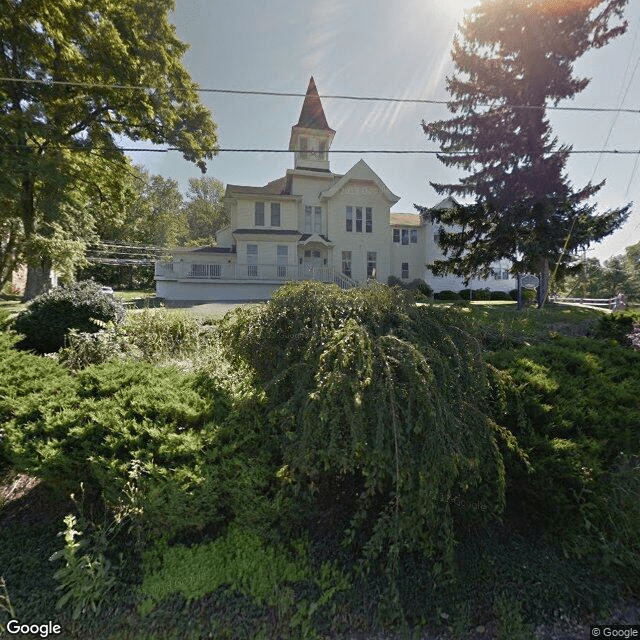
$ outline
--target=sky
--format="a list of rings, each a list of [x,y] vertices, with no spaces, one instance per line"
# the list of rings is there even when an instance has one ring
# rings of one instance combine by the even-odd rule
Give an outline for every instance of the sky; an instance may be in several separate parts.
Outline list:
[[[183,61],[194,81],[204,88],[304,93],[313,74],[320,94],[432,99],[448,99],[445,80],[454,70],[450,55],[452,41],[466,10],[475,3],[470,0],[299,0],[293,4],[290,0],[177,0],[172,19],[179,37],[191,46]],[[445,105],[362,102],[325,98],[322,102],[329,125],[337,131],[331,149],[438,149],[425,136],[419,123],[449,118]],[[303,97],[251,96],[202,92],[201,101],[209,107],[218,126],[219,146],[232,148],[287,149],[292,124],[297,124]],[[629,23],[628,32],[601,49],[589,52],[575,64],[576,75],[592,78],[589,86],[572,100],[559,105],[640,109],[640,0],[629,0],[626,16]],[[623,252],[625,247],[640,241],[640,153],[635,155],[573,155],[567,164],[568,177],[574,186],[607,180],[596,200],[601,211],[635,202],[629,221],[616,233],[588,250],[587,256],[603,260]],[[431,155],[332,154],[331,171],[343,174],[362,157],[400,199],[393,212],[415,212],[414,203],[430,206],[441,200],[428,182],[456,182],[464,173],[445,167]],[[629,113],[549,112],[550,121],[559,141],[579,150],[640,150],[640,113]],[[258,154],[222,153],[208,163],[207,174],[225,183],[261,186],[281,176],[293,165],[293,154]],[[177,153],[160,154],[136,152],[129,154],[135,163],[144,165],[152,172],[177,179],[185,192],[189,177],[200,177],[200,170]]]

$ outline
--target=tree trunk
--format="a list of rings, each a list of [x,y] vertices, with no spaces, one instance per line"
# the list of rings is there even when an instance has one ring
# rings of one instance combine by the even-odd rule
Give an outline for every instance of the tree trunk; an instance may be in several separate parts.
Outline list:
[[[540,268],[538,292],[538,308],[542,309],[547,299],[548,294],[548,290],[550,269],[548,256],[540,259]]]
[[[21,301],[26,302],[51,289],[51,262],[45,259],[38,265],[28,265],[27,270],[27,278],[24,295]]]

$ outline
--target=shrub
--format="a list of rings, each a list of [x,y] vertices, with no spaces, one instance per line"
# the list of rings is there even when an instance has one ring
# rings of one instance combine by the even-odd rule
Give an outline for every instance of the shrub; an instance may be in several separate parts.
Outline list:
[[[621,312],[619,313],[603,314],[599,321],[594,333],[595,337],[604,338],[614,340],[620,344],[626,346],[631,345],[630,336],[634,330],[634,324],[639,322],[640,318],[640,314],[632,312]]]
[[[480,301],[487,301],[491,299],[491,291],[487,288],[481,288],[473,290],[473,299]]]
[[[32,349],[39,353],[49,353],[57,351],[64,346],[65,338],[71,329],[92,333],[96,332],[101,328],[91,320],[96,319],[103,322],[120,322],[124,316],[124,309],[121,304],[102,292],[100,286],[90,280],[66,286],[58,287],[34,299],[28,307],[17,316],[14,329],[25,336],[17,346],[24,349]]]
[[[518,295],[518,290],[517,288],[509,291],[508,294],[512,300],[517,301]]]
[[[640,467],[637,463],[640,447],[637,435],[640,415],[637,399],[640,395],[640,380],[635,373],[640,367],[640,354],[608,342],[585,339],[556,338],[553,343],[502,351],[489,355],[489,361],[504,372],[503,401],[496,410],[501,423],[511,430],[528,456],[531,469],[507,458],[509,514],[526,526],[540,527],[544,535],[559,542],[566,552],[579,557],[590,555],[596,549],[596,562],[613,569],[619,578],[629,571],[640,571],[637,550],[640,545]]]
[[[509,293],[502,291],[492,291],[490,294],[490,300],[503,301],[509,301],[512,299]]]
[[[434,298],[437,300],[450,301],[455,301],[462,300],[461,296],[457,293],[449,290],[443,290],[434,294]]]
[[[404,283],[403,282],[400,278],[396,277],[397,276],[390,275],[387,280],[387,284],[390,288],[391,287],[397,286],[402,288]]]
[[[487,518],[500,509],[501,465],[495,443],[497,436],[481,411],[485,376],[478,346],[471,337],[452,324],[456,318],[446,310],[413,307],[401,291],[378,285],[343,292],[336,287],[307,283],[282,287],[263,309],[243,309],[226,317],[221,333],[233,359],[248,364],[267,395],[271,423],[279,427],[285,474],[296,489],[329,508],[331,516],[324,515],[330,535],[345,535],[369,559],[381,556],[392,565],[403,547],[418,548],[433,555],[452,550],[451,516],[443,498],[457,492],[486,491]]]
[[[459,297],[464,300],[468,301],[471,299],[472,291],[473,290],[466,288],[468,289],[463,289],[459,291]]]
[[[145,361],[155,363],[174,358],[192,355],[202,350],[213,342],[214,332],[203,320],[192,314],[172,311],[145,309],[139,312],[129,314],[122,328],[129,344],[140,350],[141,356]]]
[[[113,360],[140,359],[141,355],[140,350],[129,344],[128,339],[122,328],[109,322],[98,333],[86,333],[71,329],[67,337],[66,346],[59,351],[58,361],[73,371],[77,371],[93,364],[102,364]]]

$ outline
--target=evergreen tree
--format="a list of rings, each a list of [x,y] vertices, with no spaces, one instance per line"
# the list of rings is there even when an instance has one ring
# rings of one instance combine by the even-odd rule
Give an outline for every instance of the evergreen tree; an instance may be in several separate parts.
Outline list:
[[[24,260],[29,266],[26,299],[38,294],[52,265],[81,261],[85,243],[96,239],[95,228],[102,214],[114,218],[126,201],[122,180],[129,170],[128,162],[118,147],[118,136],[178,147],[185,158],[205,170],[205,160],[213,156],[217,142],[215,126],[206,107],[200,103],[196,89],[181,61],[187,46],[178,39],[167,15],[174,7],[174,0],[0,0],[0,76],[11,79],[0,81],[0,227],[3,238],[0,248],[0,283],[14,262]],[[149,89],[126,89],[141,85]]]
[[[431,270],[437,275],[452,273],[466,278],[489,275],[491,263],[501,259],[512,260],[515,272],[541,273],[541,305],[546,297],[550,265],[559,262],[561,270],[574,260],[572,254],[615,231],[629,216],[629,205],[600,214],[589,200],[600,190],[604,183],[574,189],[564,171],[571,147],[557,143],[546,116],[546,106],[574,96],[586,87],[590,79],[574,77],[573,63],[588,50],[601,47],[626,30],[627,23],[622,19],[627,0],[483,0],[467,14],[453,43],[452,56],[457,73],[446,81],[452,98],[448,105],[452,118],[428,124],[423,121],[422,127],[429,138],[440,143],[439,159],[448,167],[457,167],[469,173],[456,184],[430,183],[438,193],[476,201],[472,204],[439,210],[417,207],[424,217],[442,225],[439,241],[447,259],[435,261]]]

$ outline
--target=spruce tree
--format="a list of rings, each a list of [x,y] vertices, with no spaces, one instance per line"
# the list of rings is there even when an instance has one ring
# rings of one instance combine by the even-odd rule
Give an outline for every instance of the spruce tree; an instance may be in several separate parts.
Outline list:
[[[599,214],[590,200],[605,183],[573,188],[564,170],[572,147],[559,144],[551,129],[545,107],[573,97],[587,86],[589,79],[574,76],[573,63],[588,50],[601,47],[627,29],[622,14],[628,0],[481,0],[466,16],[453,43],[452,56],[457,71],[446,82],[452,100],[447,104],[453,118],[421,125],[429,138],[440,143],[439,161],[469,173],[455,184],[430,183],[438,193],[474,202],[440,210],[417,206],[424,217],[441,226],[440,243],[446,259],[435,261],[431,270],[437,275],[451,273],[466,278],[490,275],[490,264],[501,259],[511,260],[515,273],[541,273],[540,305],[545,301],[551,264],[559,264],[561,272],[573,263],[575,252],[609,235],[628,218],[630,205]]]

